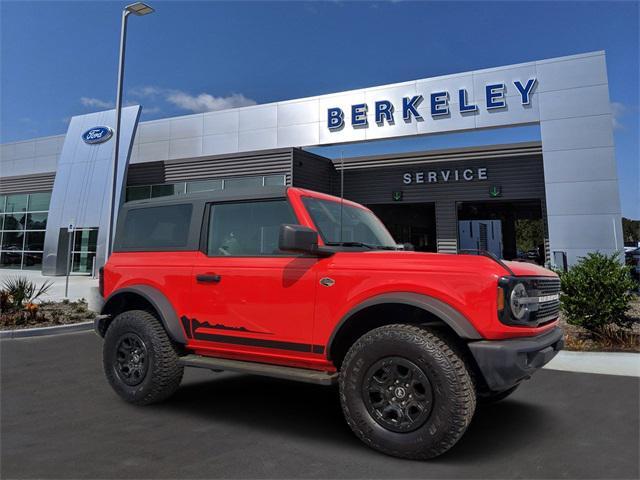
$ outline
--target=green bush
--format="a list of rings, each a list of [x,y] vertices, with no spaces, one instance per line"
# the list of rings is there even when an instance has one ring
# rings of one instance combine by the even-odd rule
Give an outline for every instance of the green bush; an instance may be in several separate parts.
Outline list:
[[[622,264],[619,259],[619,254],[607,255],[595,252],[582,258],[566,272],[560,273],[561,283],[561,307],[569,323],[583,327],[593,332],[600,333],[609,326],[628,327],[632,320],[625,316],[633,296],[634,282],[631,276],[630,268]]]

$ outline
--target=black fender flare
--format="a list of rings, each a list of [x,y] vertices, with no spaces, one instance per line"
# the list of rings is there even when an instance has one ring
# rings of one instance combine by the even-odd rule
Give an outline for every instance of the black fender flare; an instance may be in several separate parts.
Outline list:
[[[330,355],[333,344],[342,327],[347,324],[349,320],[353,315],[362,310],[375,305],[394,303],[413,306],[429,312],[441,320],[451,328],[452,328],[459,337],[469,340],[478,340],[483,338],[468,319],[457,310],[446,303],[438,299],[427,295],[410,292],[394,292],[392,293],[386,293],[374,296],[358,304],[349,310],[335,327],[329,339],[327,347],[327,354]]]
[[[134,294],[143,298],[153,306],[170,338],[177,343],[186,344],[187,342],[184,332],[182,328],[177,314],[171,303],[162,292],[152,286],[144,285],[132,285],[112,292],[106,300],[102,308],[101,313],[102,320],[109,319],[111,315],[110,311],[124,294]],[[103,335],[106,330],[97,325],[95,329]]]

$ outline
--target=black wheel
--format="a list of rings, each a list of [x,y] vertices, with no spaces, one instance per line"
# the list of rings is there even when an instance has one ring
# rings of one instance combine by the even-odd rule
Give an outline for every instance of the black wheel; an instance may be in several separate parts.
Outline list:
[[[378,328],[364,335],[350,349],[343,362],[340,375],[340,395],[343,411],[347,422],[356,435],[367,445],[386,454],[410,459],[426,459],[440,455],[453,446],[465,431],[473,416],[476,400],[474,387],[468,370],[463,360],[447,342],[433,330],[410,325],[397,324]]]
[[[483,406],[492,404],[500,401],[506,398],[512,394],[519,386],[518,384],[503,391],[497,392],[479,393],[477,396],[478,404]]]
[[[146,405],[166,399],[178,388],[183,374],[183,367],[179,364],[177,352],[163,327],[155,316],[145,311],[136,310],[125,312],[117,316],[109,326],[105,336],[103,350],[103,365],[106,377],[114,390],[126,401],[139,405]]]

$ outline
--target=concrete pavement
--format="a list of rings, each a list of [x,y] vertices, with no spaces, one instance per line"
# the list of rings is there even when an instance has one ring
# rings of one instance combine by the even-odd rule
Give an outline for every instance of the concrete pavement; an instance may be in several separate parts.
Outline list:
[[[101,369],[101,341],[90,332],[46,337],[0,341],[1,369],[1,415],[0,477],[10,478],[639,478],[639,378],[544,370],[539,372],[506,401],[478,411],[464,438],[444,456],[426,463],[395,459],[368,449],[355,438],[344,422],[335,389],[258,377],[187,369],[182,387],[173,398],[163,404],[138,408],[122,402],[107,385]]]

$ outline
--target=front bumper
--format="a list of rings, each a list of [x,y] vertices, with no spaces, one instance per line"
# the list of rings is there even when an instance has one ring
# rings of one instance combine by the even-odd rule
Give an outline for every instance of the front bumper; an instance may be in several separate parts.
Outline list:
[[[496,341],[483,340],[469,343],[469,348],[485,380],[488,387],[491,391],[501,391],[509,388],[528,378],[535,372],[550,361],[564,345],[562,328],[556,327],[550,331],[535,337],[531,337]]]

